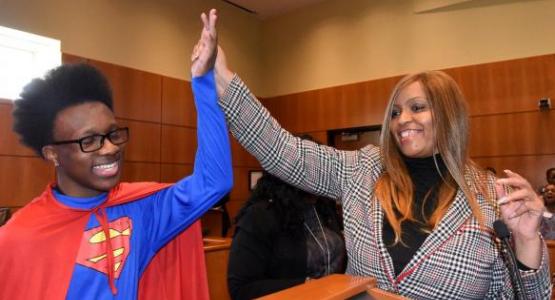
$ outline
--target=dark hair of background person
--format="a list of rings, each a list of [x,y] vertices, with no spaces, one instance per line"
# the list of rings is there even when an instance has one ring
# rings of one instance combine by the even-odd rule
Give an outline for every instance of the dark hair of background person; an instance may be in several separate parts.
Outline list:
[[[550,176],[551,172],[555,172],[555,168],[550,168],[546,170],[546,179],[549,181]]]
[[[20,141],[31,148],[42,157],[42,147],[53,142],[53,130],[55,118],[59,112],[71,106],[88,102],[101,102],[113,111],[112,91],[107,80],[96,68],[86,64],[69,64],[60,66],[50,71],[43,78],[36,78],[25,86],[20,96],[14,103],[13,118],[14,118],[13,129],[20,137]]]
[[[305,201],[299,201],[299,199],[306,199],[310,197],[315,197],[321,201],[315,204],[320,207],[319,211],[327,226],[332,230],[338,232],[342,230],[342,222],[338,221],[337,213],[334,200],[313,195],[290,185],[278,178],[263,170],[263,176],[258,180],[254,190],[245,204],[238,213],[235,219],[235,224],[238,224],[242,216],[246,214],[249,208],[254,204],[261,201],[268,201],[268,208],[273,208],[282,226],[282,230],[291,232],[293,234],[298,234],[303,231],[298,229],[303,226],[304,220],[303,212],[309,204]],[[321,145],[309,134],[296,135],[301,139],[311,141]]]
[[[236,225],[240,220],[248,211],[250,207],[259,202],[268,201],[268,208],[274,210],[281,225],[282,230],[296,234],[304,232],[298,229],[303,227],[304,219],[303,213],[306,207],[310,204],[306,201],[298,201],[302,199],[305,200],[311,197],[317,197],[292,186],[284,182],[280,179],[264,171],[262,176],[258,181],[248,200],[238,213],[235,219]],[[335,209],[335,201],[327,198],[319,197],[320,202],[323,200],[326,203],[315,203],[318,206],[323,205],[324,208],[319,210],[324,220],[336,220],[337,211]],[[338,232],[342,230],[342,226],[341,222],[328,221],[326,224],[331,230]]]

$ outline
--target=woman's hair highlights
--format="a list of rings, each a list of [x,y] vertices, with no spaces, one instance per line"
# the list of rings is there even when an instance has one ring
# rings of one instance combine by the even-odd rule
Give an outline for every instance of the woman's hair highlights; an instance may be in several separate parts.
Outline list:
[[[440,154],[448,170],[448,174],[442,176],[444,181],[439,190],[437,206],[427,222],[430,227],[435,227],[452,203],[458,186],[461,188],[468,200],[474,216],[483,224],[483,217],[476,198],[476,191],[483,191],[476,184],[480,180],[472,180],[469,184],[465,178],[465,174],[475,174],[467,168],[475,168],[468,155],[469,127],[468,108],[463,95],[455,81],[446,73],[439,71],[428,71],[406,76],[397,83],[391,95],[385,114],[380,138],[382,155],[385,171],[376,184],[376,194],[395,233],[395,243],[401,241],[401,223],[406,220],[415,220],[413,214],[413,185],[399,149],[390,131],[390,127],[393,105],[404,88],[415,82],[419,82],[431,107],[433,127],[435,132],[436,142],[436,152]]]

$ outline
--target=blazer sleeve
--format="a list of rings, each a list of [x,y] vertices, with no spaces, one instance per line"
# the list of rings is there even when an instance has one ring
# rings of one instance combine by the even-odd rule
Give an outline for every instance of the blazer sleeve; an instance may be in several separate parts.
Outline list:
[[[244,148],[258,159],[264,169],[290,184],[309,192],[335,199],[340,199],[354,173],[364,163],[379,164],[379,149],[372,145],[366,147],[365,151],[343,151],[296,137],[284,129],[270,114],[249,90],[236,74],[219,101],[224,112],[229,127],[234,136]],[[363,158],[365,153],[372,153],[369,160]],[[371,168],[377,172],[381,171],[380,167],[376,166]]]

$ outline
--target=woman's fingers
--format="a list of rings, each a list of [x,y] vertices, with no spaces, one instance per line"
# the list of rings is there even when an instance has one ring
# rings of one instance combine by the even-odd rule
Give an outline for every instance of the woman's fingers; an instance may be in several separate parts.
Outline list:
[[[517,190],[513,192],[498,199],[498,203],[499,205],[503,205],[509,203],[513,201],[518,201],[523,200],[525,201],[530,200],[534,200],[534,198],[531,198],[528,191],[526,190]]]
[[[496,182],[495,185],[498,202],[506,196],[506,193],[504,185],[501,184]],[[499,204],[501,204],[500,202]]]
[[[504,185],[522,189],[531,188],[531,187],[528,181],[524,178],[518,174],[509,170],[504,170],[504,171],[507,176],[506,178],[501,178],[496,180],[496,183]]]

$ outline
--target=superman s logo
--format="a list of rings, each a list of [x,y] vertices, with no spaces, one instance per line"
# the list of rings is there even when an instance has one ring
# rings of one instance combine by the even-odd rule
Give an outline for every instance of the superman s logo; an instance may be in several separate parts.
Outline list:
[[[108,275],[108,264],[107,255],[113,255],[114,259],[114,277],[118,279],[130,251],[130,239],[132,231],[132,221],[127,217],[123,217],[108,223],[109,233],[109,237],[106,236],[101,226],[96,227],[85,231],[82,237],[78,255],[77,256],[77,263]],[[107,253],[107,243],[111,242],[112,253]]]

